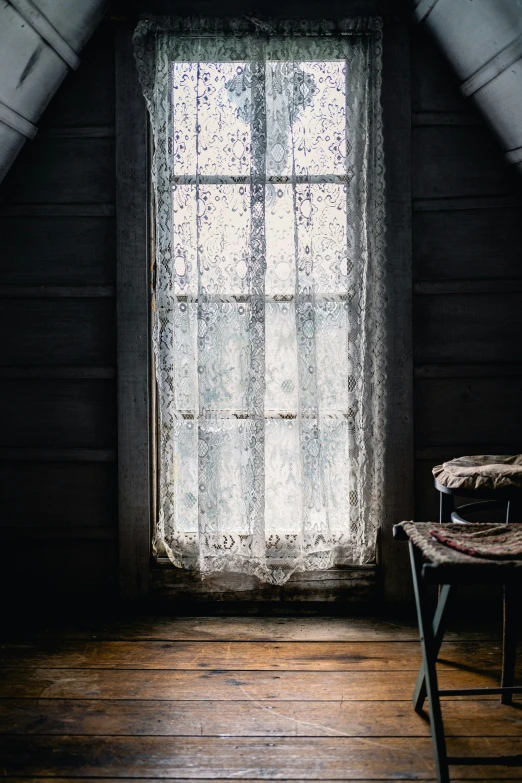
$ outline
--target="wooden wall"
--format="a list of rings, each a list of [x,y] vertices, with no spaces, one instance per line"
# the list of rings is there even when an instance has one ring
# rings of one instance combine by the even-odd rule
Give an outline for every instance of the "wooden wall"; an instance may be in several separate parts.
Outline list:
[[[0,568],[14,594],[27,587],[38,595],[51,591],[62,600],[75,594],[113,596],[117,590],[117,516],[115,356],[115,315],[114,22],[106,21],[83,52],[79,71],[69,76],[45,114],[37,139],[28,143],[0,189],[0,508]],[[413,217],[416,504],[418,519],[435,518],[438,504],[431,482],[431,467],[442,459],[469,452],[521,450],[522,416],[521,408],[522,368],[519,345],[522,326],[522,258],[521,183],[503,161],[500,148],[473,108],[459,97],[456,81],[441,56],[420,28],[412,28]]]
[[[0,503],[0,569],[14,595],[27,588],[33,595],[113,594],[117,584],[117,526],[115,274],[114,61],[114,26],[105,22],[84,50],[79,71],[68,76],[44,115],[37,138],[26,145],[0,188]]]
[[[522,181],[503,159],[501,148],[473,106],[459,95],[457,80],[425,30],[416,26],[412,31],[412,162],[414,317],[413,324],[416,519],[438,519],[438,500],[432,484],[431,468],[445,459],[472,453],[519,453],[522,449],[522,361],[520,337],[522,330]]]

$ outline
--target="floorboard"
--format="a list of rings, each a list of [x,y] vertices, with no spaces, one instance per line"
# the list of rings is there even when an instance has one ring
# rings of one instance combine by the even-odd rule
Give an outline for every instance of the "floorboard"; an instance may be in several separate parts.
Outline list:
[[[136,780],[196,780],[389,781],[402,779],[435,781],[428,719],[413,712],[410,699],[420,658],[417,630],[412,622],[360,618],[126,618],[27,629],[0,645],[0,777],[11,783],[100,779],[106,783]],[[443,709],[449,752],[455,756],[478,756],[477,764],[451,767],[452,780],[522,781],[522,697],[511,706],[500,705],[497,696],[444,698]],[[493,686],[498,682],[500,663],[499,628],[468,623],[451,629],[438,666],[441,687]],[[499,756],[506,756],[510,764],[501,764]]]

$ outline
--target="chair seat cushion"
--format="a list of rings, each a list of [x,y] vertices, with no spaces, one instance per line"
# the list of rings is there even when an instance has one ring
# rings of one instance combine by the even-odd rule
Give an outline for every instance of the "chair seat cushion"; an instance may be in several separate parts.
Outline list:
[[[433,475],[439,484],[452,490],[482,490],[493,491],[522,489],[522,455],[485,455],[465,456],[446,462],[433,468]]]

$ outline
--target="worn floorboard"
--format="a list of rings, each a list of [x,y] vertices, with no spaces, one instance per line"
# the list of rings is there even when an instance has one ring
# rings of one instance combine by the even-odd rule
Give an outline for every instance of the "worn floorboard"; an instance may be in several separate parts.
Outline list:
[[[129,618],[28,631],[0,645],[0,777],[12,783],[77,780],[95,778],[123,783],[132,780],[254,780],[389,781],[402,779],[434,781],[434,766],[428,719],[413,712],[410,699],[420,659],[417,629],[411,623],[355,618],[186,618],[174,621],[167,618]],[[444,698],[443,711],[450,755],[479,757],[476,764],[451,767],[452,780],[522,780],[522,698],[510,706],[501,705],[496,696]],[[439,670],[441,687],[468,687],[498,684],[500,657],[498,627],[463,625],[452,629],[442,650]],[[506,756],[509,764],[501,764],[499,756]]]

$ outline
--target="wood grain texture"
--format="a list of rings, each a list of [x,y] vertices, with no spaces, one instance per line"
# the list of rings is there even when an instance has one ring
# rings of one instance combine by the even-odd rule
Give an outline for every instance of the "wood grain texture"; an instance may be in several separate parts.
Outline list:
[[[0,651],[0,664],[8,667],[133,669],[206,670],[218,667],[223,671],[255,670],[332,671],[382,671],[392,667],[396,671],[416,671],[420,664],[420,651],[418,643],[394,642],[383,643],[359,642],[330,643],[310,642],[306,643],[260,642],[253,644],[242,642],[86,642],[82,644],[65,642],[25,644],[13,644]],[[442,647],[440,658],[450,666],[452,660],[471,670],[495,670],[500,660],[500,649],[497,644],[489,643],[481,646],[465,642],[446,642]]]
[[[413,223],[413,242],[414,276],[418,279],[465,279],[515,277],[520,275],[520,263],[522,247],[522,224],[519,206],[497,208],[459,210],[449,210],[415,213]]]
[[[321,601],[340,601],[347,603],[372,604],[379,600],[380,589],[378,568],[374,565],[358,566],[306,572],[293,574],[284,585],[278,586],[260,582],[258,578],[247,574],[235,573],[220,573],[212,574],[202,580],[199,574],[172,567],[169,561],[160,565],[156,563],[151,569],[151,591],[156,597],[160,596],[179,601],[189,600],[197,602],[205,601],[280,602]]]
[[[412,132],[412,184],[413,196],[420,199],[465,196],[518,194],[520,190],[520,180],[503,159],[497,144],[488,130],[480,128],[440,126],[441,127],[415,127]]]
[[[416,363],[485,363],[518,361],[520,357],[520,348],[519,334],[522,327],[522,294],[506,294],[430,296],[426,295],[415,297],[414,306],[414,327],[415,333],[414,356]]]
[[[359,641],[376,642],[399,641],[419,642],[417,624],[410,618],[358,616],[342,617],[243,617],[167,617],[135,616],[131,618],[107,616],[98,619],[78,618],[74,622],[46,621],[43,632],[34,626],[17,628],[17,632],[32,638],[43,637],[49,640],[162,641],[272,641],[328,642]],[[498,643],[500,639],[500,623],[496,627],[491,620],[481,625],[475,619],[458,617],[458,621],[451,620],[445,638],[454,641],[493,641]]]
[[[28,298],[0,299],[0,330],[4,336],[0,348],[0,363],[4,365],[93,365],[115,364],[116,358],[116,329],[114,300],[95,298],[61,298]]]
[[[473,443],[474,438],[477,443],[492,442],[510,444],[522,438],[522,422],[519,415],[522,390],[522,378],[440,378],[438,379],[417,379],[415,389],[416,440],[419,445],[433,444],[431,445]]]
[[[338,705],[341,700],[365,701],[402,700],[409,698],[413,690],[417,672],[413,667],[408,671],[395,671],[393,667],[383,671],[321,671],[320,677],[316,671],[224,671],[220,669],[202,670],[161,670],[77,669],[4,667],[0,672],[0,698],[119,699],[168,700],[197,701],[210,699],[214,701],[246,699],[272,702],[279,701],[335,701]],[[493,687],[499,683],[500,663],[498,669],[484,672],[475,672],[456,667],[442,666],[439,674],[440,688]],[[464,697],[443,697],[448,700],[460,700]],[[499,700],[497,697],[483,696],[478,698]]]
[[[239,777],[250,779],[298,778],[308,780],[339,779],[404,778],[422,780],[433,778],[434,766],[431,754],[431,740],[427,738],[380,738],[375,741],[364,738],[316,738],[313,744],[306,738],[278,738],[276,743],[269,738],[213,738],[121,737],[99,738],[66,736],[56,737],[0,737],[0,751],[4,775],[70,775],[82,777],[132,776],[146,778],[205,778]],[[458,756],[475,755],[494,759],[506,755],[516,759],[522,752],[522,738],[495,737],[491,742],[481,738],[449,738],[448,754]],[[459,778],[471,780],[489,780],[492,775],[514,779],[517,771],[491,764],[459,768]]]
[[[96,202],[107,203],[114,202],[115,177],[114,172],[114,139],[41,138],[37,136],[32,143],[25,146],[17,160],[17,164],[9,172],[3,181],[0,196],[0,201],[6,201],[7,196],[10,203],[36,202],[55,203],[65,202],[88,203]]]
[[[127,700],[1,699],[0,704],[0,734],[54,735],[69,734],[96,736],[197,736],[288,737],[297,736],[320,737],[328,736],[365,737],[396,736],[398,727],[403,737],[430,737],[429,722],[411,709],[410,701],[316,701],[312,702],[292,701],[273,705],[250,700],[185,702],[181,701]],[[510,708],[490,700],[476,701],[451,701],[445,708],[446,736],[519,736],[522,732],[522,711]]]
[[[113,381],[97,380],[4,380],[0,416],[0,443],[3,447],[80,448],[101,448],[114,446],[116,437],[115,426],[115,390]]]

